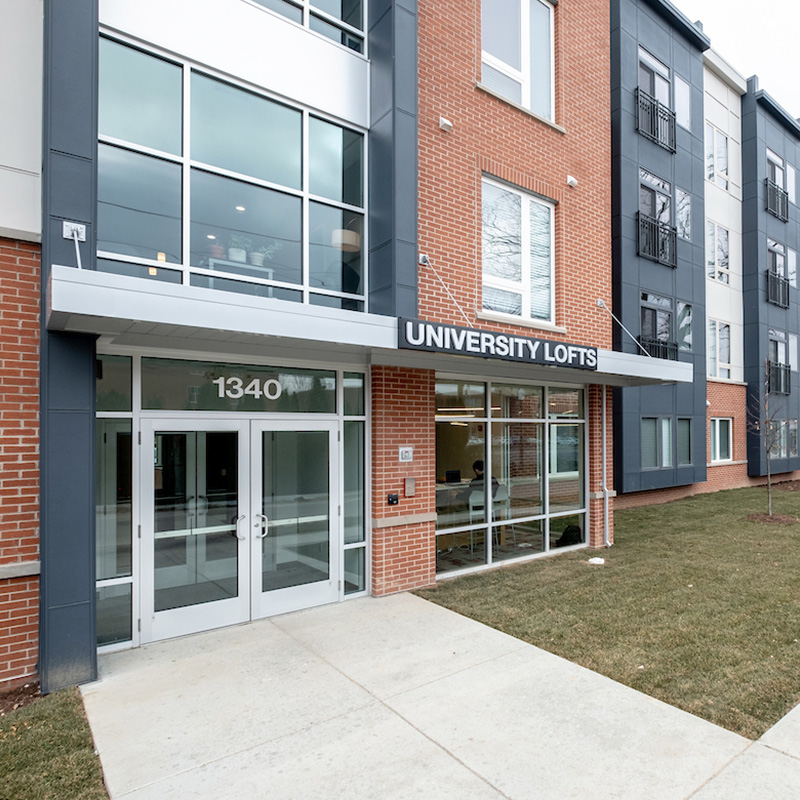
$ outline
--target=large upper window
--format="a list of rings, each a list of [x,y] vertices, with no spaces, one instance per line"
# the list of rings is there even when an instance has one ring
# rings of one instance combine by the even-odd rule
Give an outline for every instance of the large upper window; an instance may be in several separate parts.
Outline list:
[[[482,183],[482,269],[483,295],[482,306],[484,310],[548,322],[553,322],[553,206],[525,192],[485,179]]]
[[[766,210],[784,222],[788,221],[788,209],[789,195],[786,190],[787,174],[784,161],[779,155],[768,149],[766,155],[767,176],[765,180],[766,190]],[[792,169],[792,182],[794,185],[794,173]],[[792,186],[793,191],[794,195],[794,186]]]
[[[358,52],[363,52],[363,7],[362,0],[253,0],[257,3],[295,22],[302,24],[334,41]]]
[[[482,0],[482,84],[493,91],[547,119],[553,119],[553,5],[543,0]]]
[[[708,364],[708,377],[731,378],[731,355],[730,324],[709,318],[708,323],[708,340],[707,344]]]
[[[670,183],[640,167],[639,176],[638,255],[656,261],[667,266],[675,267],[677,263],[677,230],[672,224],[672,188]],[[685,221],[685,202],[684,204],[684,223]]]
[[[636,94],[637,110],[636,122],[639,133],[672,153],[676,151],[675,115],[670,106],[670,72],[666,65],[642,48],[639,48],[638,87]]]
[[[363,135],[312,114],[113,41],[100,40],[98,188],[98,269],[224,290],[354,310],[364,309],[365,278],[364,271]]]

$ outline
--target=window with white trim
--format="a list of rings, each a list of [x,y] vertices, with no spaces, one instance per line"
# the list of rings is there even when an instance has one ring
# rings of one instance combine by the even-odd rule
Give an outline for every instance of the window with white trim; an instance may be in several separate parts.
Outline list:
[[[482,69],[481,82],[486,88],[548,120],[554,119],[554,98],[553,81],[554,67],[553,42],[554,6],[544,0],[482,0]]]
[[[521,190],[484,178],[482,182],[482,306],[484,310],[526,319],[553,322],[554,290],[553,272],[554,258],[553,205]]]
[[[797,431],[799,422],[795,419],[790,420],[771,420],[767,422],[767,438],[769,449],[770,458],[781,458],[796,457],[798,453]]]
[[[673,467],[672,438],[672,419],[668,417],[644,417],[641,421],[641,466],[642,470],[669,468]]]
[[[732,460],[732,424],[733,420],[730,418],[711,418],[711,462],[720,462]]]
[[[768,148],[766,152],[767,164],[767,178],[779,188],[785,189],[785,178],[786,172],[783,158]]]
[[[708,277],[726,284],[730,282],[729,232],[727,229],[707,219],[706,224],[706,261]]]
[[[709,318],[708,323],[708,340],[707,344],[708,364],[708,376],[729,379],[731,375],[731,365],[730,324]]]
[[[707,121],[705,133],[706,175],[707,179],[723,189],[728,189],[728,136]]]

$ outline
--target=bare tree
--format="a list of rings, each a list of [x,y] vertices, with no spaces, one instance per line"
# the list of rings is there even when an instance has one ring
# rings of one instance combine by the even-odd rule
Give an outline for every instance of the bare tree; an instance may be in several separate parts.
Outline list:
[[[766,458],[767,514],[773,516],[772,503],[772,458],[781,448],[786,421],[778,416],[785,408],[785,402],[781,398],[785,397],[783,382],[789,378],[783,371],[783,365],[772,363],[768,358],[765,362],[763,384],[760,392],[752,392],[748,410],[748,431],[762,438]]]

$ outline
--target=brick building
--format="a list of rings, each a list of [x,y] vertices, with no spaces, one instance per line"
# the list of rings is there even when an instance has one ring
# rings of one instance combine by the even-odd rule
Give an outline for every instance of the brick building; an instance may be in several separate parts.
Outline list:
[[[686,364],[612,350],[610,224],[609,12],[604,2],[435,3],[290,0],[169,1],[77,0],[69,4],[15,0],[12,30],[30,37],[26,54],[44,73],[41,205],[37,160],[12,157],[3,178],[26,181],[36,193],[29,227],[11,223],[15,206],[0,206],[3,265],[19,276],[3,285],[3,339],[18,352],[4,361],[3,472],[0,613],[6,614],[3,682],[38,672],[46,691],[95,677],[96,653],[357,596],[431,585],[438,578],[613,540],[611,389],[691,380]],[[35,356],[41,359],[37,432]],[[34,134],[17,141],[39,152]]]

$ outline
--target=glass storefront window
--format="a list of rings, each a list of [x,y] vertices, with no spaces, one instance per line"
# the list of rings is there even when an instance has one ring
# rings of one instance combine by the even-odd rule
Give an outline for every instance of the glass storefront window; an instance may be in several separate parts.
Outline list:
[[[442,573],[533,555],[555,547],[554,530],[562,546],[576,536],[576,529],[584,539],[585,472],[583,451],[585,430],[583,390],[497,383],[487,385],[491,403],[488,417],[483,406],[487,384],[442,379],[436,382],[436,499],[437,521],[436,554],[437,572]],[[548,529],[549,519],[563,518],[568,521]]]
[[[343,426],[344,430],[343,454],[344,458],[344,544],[351,544],[365,541],[366,528],[365,521],[365,488],[364,484],[365,468],[365,423],[357,421],[346,421]]]
[[[96,360],[96,411],[132,411],[132,358],[125,356],[99,355]]]
[[[437,380],[435,389],[436,411],[437,415],[467,417],[481,417],[485,415],[485,401],[486,389],[483,383],[460,381]]]
[[[493,384],[491,396],[492,417],[539,419],[543,417],[543,389],[539,387]]]
[[[96,588],[96,629],[98,646],[109,645],[132,640],[132,585],[130,583]]]
[[[336,413],[336,373],[332,371],[314,370],[170,359],[142,358],[142,408],[148,410],[228,411],[247,412],[312,413]]]
[[[98,580],[130,576],[132,572],[132,421],[128,419],[98,419],[96,423],[96,574]]]
[[[578,389],[550,388],[548,392],[548,416],[551,418],[581,418],[583,414],[582,402],[583,392]]]
[[[364,387],[365,389],[364,376],[362,373],[349,373],[345,372],[343,381],[344,401],[344,416],[363,416],[365,412]]]
[[[362,135],[311,116],[309,123],[309,144],[310,192],[315,195],[357,206],[362,205],[362,176],[361,172],[363,140]]]
[[[344,555],[344,591],[345,595],[352,594],[358,592],[364,591],[366,587],[366,568],[365,547],[346,549]]]
[[[574,515],[561,516],[550,519],[549,527],[550,549],[563,547],[586,543],[585,524],[585,514],[572,514]]]
[[[352,294],[362,294],[362,238],[363,216],[352,212],[312,202],[309,208],[309,278],[311,287]]]

